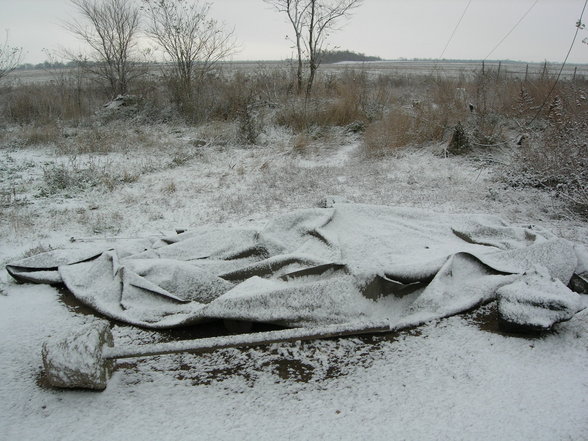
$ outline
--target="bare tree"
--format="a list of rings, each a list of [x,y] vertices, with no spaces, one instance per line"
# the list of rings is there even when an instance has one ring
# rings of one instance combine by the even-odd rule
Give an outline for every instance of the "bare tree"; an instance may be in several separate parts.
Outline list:
[[[316,72],[320,64],[320,54],[325,47],[326,41],[331,32],[334,31],[338,19],[348,16],[352,10],[360,5],[363,0],[309,0],[307,24],[306,23],[307,30],[305,42],[309,58],[309,75],[306,92],[309,97],[314,81]]]
[[[210,4],[198,1],[174,0],[143,0],[148,17],[147,33],[160,47],[172,65],[172,77],[178,81],[182,92],[188,94],[188,98],[192,93],[194,81],[199,82],[217,66],[218,62],[233,54],[236,47],[232,31],[224,31],[220,23],[214,19],[209,17]]]
[[[11,72],[21,63],[22,57],[22,48],[10,46],[8,38],[8,31],[4,42],[0,44],[0,80]]]
[[[303,61],[306,56],[308,60],[309,75],[306,84],[306,96],[310,96],[317,70],[320,64],[320,53],[325,49],[329,35],[335,31],[339,19],[349,16],[352,10],[360,6],[363,0],[263,0],[275,7],[278,11],[286,14],[294,32],[294,40],[296,44],[298,59],[297,81],[299,92],[302,88],[302,79]]]
[[[301,93],[303,85],[303,71],[304,49],[302,37],[304,26],[304,20],[306,15],[306,11],[310,4],[308,1],[296,0],[263,0],[267,3],[275,7],[278,11],[286,14],[294,32],[294,36],[292,39],[295,44],[297,55],[297,71],[296,75],[297,83],[297,89],[298,93]]]
[[[84,68],[109,84],[111,91],[116,95],[127,93],[130,82],[144,73],[144,69],[139,68],[134,58],[140,21],[140,10],[132,1],[122,0],[70,0],[82,17],[82,21],[75,20],[65,24],[66,28],[89,46],[92,52],[89,58],[84,56],[73,57],[82,64]]]

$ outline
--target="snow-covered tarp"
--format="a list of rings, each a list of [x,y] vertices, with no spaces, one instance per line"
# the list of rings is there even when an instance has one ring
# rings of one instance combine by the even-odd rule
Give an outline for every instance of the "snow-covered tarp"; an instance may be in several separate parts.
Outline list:
[[[338,203],[332,207],[300,210],[277,217],[261,229],[203,227],[177,235],[158,239],[122,240],[112,246],[81,247],[48,252],[9,264],[6,269],[17,280],[36,283],[63,283],[82,302],[109,317],[143,327],[164,328],[193,324],[212,319],[224,319],[263,322],[295,327],[388,319],[391,327],[397,329],[452,315],[498,298],[507,314],[528,319],[545,329],[556,321],[567,319],[584,307],[580,296],[566,287],[575,276],[584,280],[588,272],[588,253],[584,247],[559,238],[539,227],[510,225],[496,216],[439,214],[408,208]]]

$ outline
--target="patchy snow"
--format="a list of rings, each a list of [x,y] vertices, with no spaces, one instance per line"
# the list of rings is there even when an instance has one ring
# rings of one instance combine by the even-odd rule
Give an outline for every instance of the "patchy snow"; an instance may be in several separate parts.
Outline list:
[[[298,159],[297,163],[299,167],[311,169],[318,167],[340,167],[345,165],[358,150],[360,146],[360,141],[356,140],[355,142],[331,148],[329,154],[319,162],[311,159]]]
[[[46,390],[35,384],[40,368],[39,347],[48,332],[77,326],[80,320],[58,305],[50,288],[38,289],[17,288],[0,299],[2,305],[3,373],[1,410],[3,434],[9,439],[73,440],[78,439],[234,439],[337,439],[476,440],[530,439],[541,440],[566,439],[583,440],[588,434],[586,415],[586,370],[588,339],[588,314],[580,314],[563,326],[558,333],[534,340],[506,337],[480,330],[470,318],[454,317],[420,327],[417,332],[403,334],[394,339],[376,338],[370,343],[355,339],[277,345],[273,348],[229,349],[206,355],[163,356],[140,362],[136,368],[119,368],[103,393]],[[282,360],[303,360],[306,372],[278,374],[276,346]],[[322,376],[320,371],[336,367],[343,373],[333,378]],[[198,376],[217,370],[219,380],[199,381]],[[55,323],[42,325],[49,314]],[[18,313],[25,306],[30,314]]]
[[[41,347],[50,335],[68,334],[96,318],[55,288],[43,285],[16,284],[4,270],[0,276],[0,431],[1,438],[57,440],[142,439],[250,439],[493,440],[530,439],[541,441],[588,439],[588,313],[585,309],[540,338],[529,339],[500,334],[494,329],[496,304],[492,303],[466,315],[433,321],[414,329],[386,336],[275,344],[245,349],[224,349],[212,353],[167,355],[118,364],[105,392],[61,391],[44,388],[41,373]],[[539,190],[508,188],[497,176],[492,166],[461,157],[448,158],[438,154],[438,148],[408,149],[380,158],[363,157],[360,147],[339,150],[331,145],[300,153],[274,133],[262,147],[211,145],[193,147],[188,141],[202,137],[198,130],[152,127],[153,134],[160,132],[165,146],[76,158],[81,169],[90,163],[112,179],[83,189],[50,190],[43,169],[70,164],[71,157],[58,155],[51,147],[3,147],[0,151],[0,187],[2,198],[0,225],[0,259],[1,263],[69,245],[72,236],[90,245],[101,245],[113,237],[165,237],[177,227],[190,229],[215,224],[258,229],[277,214],[317,205],[326,195],[338,195],[352,202],[433,209],[438,212],[495,214],[509,222],[524,225],[537,224],[566,239],[588,246],[588,225],[566,209],[565,202]],[[116,344],[156,343],[174,336],[116,324],[112,327]]]

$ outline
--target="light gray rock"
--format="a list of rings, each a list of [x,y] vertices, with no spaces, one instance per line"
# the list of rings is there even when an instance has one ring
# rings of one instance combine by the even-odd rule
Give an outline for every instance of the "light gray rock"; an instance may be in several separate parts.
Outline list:
[[[497,289],[499,326],[505,331],[526,332],[537,332],[548,331],[557,323],[570,319],[575,314],[582,309],[580,295],[572,291],[560,281],[552,277],[545,268],[538,265],[532,270],[526,272],[514,282]]]
[[[42,357],[46,381],[51,386],[63,388],[80,388],[98,390],[106,389],[107,382],[112,373],[113,365],[112,360],[103,359],[102,354],[105,346],[113,347],[113,339],[108,322],[103,321],[83,326],[67,337],[53,338],[44,343],[42,349]]]

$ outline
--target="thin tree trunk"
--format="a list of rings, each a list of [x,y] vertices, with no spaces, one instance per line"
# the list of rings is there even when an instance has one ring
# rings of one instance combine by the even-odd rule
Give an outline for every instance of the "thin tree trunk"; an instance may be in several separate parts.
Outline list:
[[[298,56],[297,79],[297,93],[301,95],[303,84],[303,62],[302,49],[300,41],[300,36],[297,36],[297,48]]]
[[[307,100],[310,97],[313,84],[317,67],[316,62],[316,50],[317,48],[315,42],[314,30],[315,26],[316,0],[310,0],[310,21],[308,26],[309,32],[308,48],[309,50],[309,76],[307,84],[306,92],[306,96]]]

